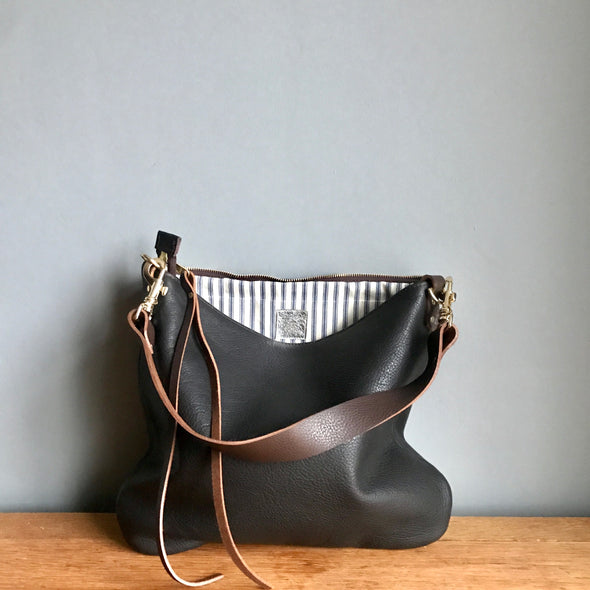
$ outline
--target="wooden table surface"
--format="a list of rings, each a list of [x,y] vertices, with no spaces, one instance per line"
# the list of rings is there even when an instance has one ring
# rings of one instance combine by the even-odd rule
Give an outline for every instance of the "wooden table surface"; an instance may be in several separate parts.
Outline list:
[[[276,589],[405,589],[560,589],[590,589],[590,518],[553,518],[455,517],[442,540],[427,547],[401,551],[309,548],[266,546],[241,546],[242,551],[248,563]],[[156,557],[136,554],[125,545],[113,514],[50,513],[0,513],[0,588],[13,590],[28,589],[171,589],[182,587],[167,576]],[[236,570],[220,545],[208,545],[171,558],[173,563],[186,578],[193,579],[215,572],[224,572],[226,578],[208,587],[221,590],[254,590],[256,586]]]

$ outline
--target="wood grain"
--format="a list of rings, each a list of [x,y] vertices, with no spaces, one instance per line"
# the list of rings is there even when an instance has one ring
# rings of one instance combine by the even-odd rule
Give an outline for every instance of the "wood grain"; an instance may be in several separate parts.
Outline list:
[[[491,518],[457,517],[452,519],[449,529],[440,541],[424,548],[400,551],[257,546],[241,546],[242,551],[248,563],[277,589],[324,589],[357,590],[366,588],[415,590],[430,589],[590,589],[590,518]],[[124,543],[113,514],[35,513],[0,513],[0,588],[21,589],[161,589],[181,587],[165,575],[158,558],[134,553]],[[193,579],[215,572],[223,572],[227,577],[210,587],[222,590],[255,590],[256,586],[237,571],[220,545],[209,545],[171,558],[182,574]]]

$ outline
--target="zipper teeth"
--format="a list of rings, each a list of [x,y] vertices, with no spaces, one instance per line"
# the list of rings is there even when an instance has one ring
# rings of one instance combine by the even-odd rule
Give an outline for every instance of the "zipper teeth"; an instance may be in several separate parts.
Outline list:
[[[324,281],[335,281],[339,279],[345,279],[362,281],[363,280],[376,280],[398,282],[412,282],[420,280],[423,275],[400,275],[365,274],[359,273],[319,275],[315,276],[294,278],[281,278],[268,275],[250,274],[239,274],[218,270],[188,267],[188,270],[199,275],[210,276],[218,278],[227,278],[239,280],[264,280],[285,283],[289,282]]]

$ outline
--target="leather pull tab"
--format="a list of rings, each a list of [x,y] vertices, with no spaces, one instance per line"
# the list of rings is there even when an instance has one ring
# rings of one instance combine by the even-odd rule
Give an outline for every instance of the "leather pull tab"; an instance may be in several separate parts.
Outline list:
[[[167,254],[168,260],[168,271],[172,274],[176,274],[176,256],[179,250],[181,241],[181,237],[174,234],[168,233],[160,230],[158,232],[155,247],[157,254],[159,255],[163,252]]]

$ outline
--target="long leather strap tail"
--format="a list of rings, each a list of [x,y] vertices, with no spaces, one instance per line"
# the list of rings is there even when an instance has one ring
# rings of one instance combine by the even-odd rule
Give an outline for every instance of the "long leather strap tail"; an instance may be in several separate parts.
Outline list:
[[[211,464],[212,486],[215,514],[223,545],[234,563],[240,570],[262,588],[267,589],[272,588],[248,567],[241,555],[233,539],[227,515],[224,498],[222,452],[211,448]],[[168,574],[177,582],[190,587],[200,587],[222,579],[223,574],[214,574],[202,580],[192,582],[180,577],[171,565],[165,546],[164,517],[167,494],[177,437],[178,423],[174,422],[173,432],[167,466],[159,492],[158,539],[158,552],[163,565]],[[172,363],[170,378],[170,400],[178,412],[181,372],[185,353],[193,322],[199,309],[191,303],[192,293],[189,288],[189,302],[178,338]],[[207,352],[206,356],[211,382],[212,417],[211,422],[211,436],[221,439],[221,390],[218,370],[216,364],[210,361],[213,357],[199,320],[196,323],[200,342]]]
[[[223,477],[222,451],[215,449],[211,449],[211,464],[213,499],[218,527],[223,544],[235,565],[248,577],[262,588],[271,589],[270,585],[256,574],[245,562],[233,538],[229,522],[225,503]],[[192,300],[192,321],[195,325],[197,334],[205,355],[211,379],[211,437],[221,441],[222,435],[222,418],[221,389],[219,371],[201,324],[200,313],[195,288],[194,275],[184,273],[183,282],[190,289],[188,293],[189,301]],[[185,350],[190,332],[189,328],[182,344],[183,350]]]
[[[195,581],[188,581],[177,574],[170,562],[165,545],[164,517],[167,494],[171,470],[175,452],[178,426],[175,422],[173,429],[173,433],[167,466],[159,494],[158,529],[158,553],[165,569],[170,576],[176,581],[186,586],[193,587],[199,587],[207,585],[223,578],[223,574],[214,574],[201,580]]]
[[[201,587],[224,578],[222,574],[214,574],[199,581],[189,581],[178,575],[170,562],[165,543],[164,519],[168,487],[175,453],[178,430],[178,423],[174,422],[167,466],[160,485],[158,507],[158,536],[157,543],[159,556],[166,571],[174,580],[188,587]],[[188,306],[185,315],[185,321],[178,340],[182,345],[176,347],[170,378],[170,401],[178,412],[179,401],[180,375],[186,349],[186,344],[194,313],[193,306]]]

